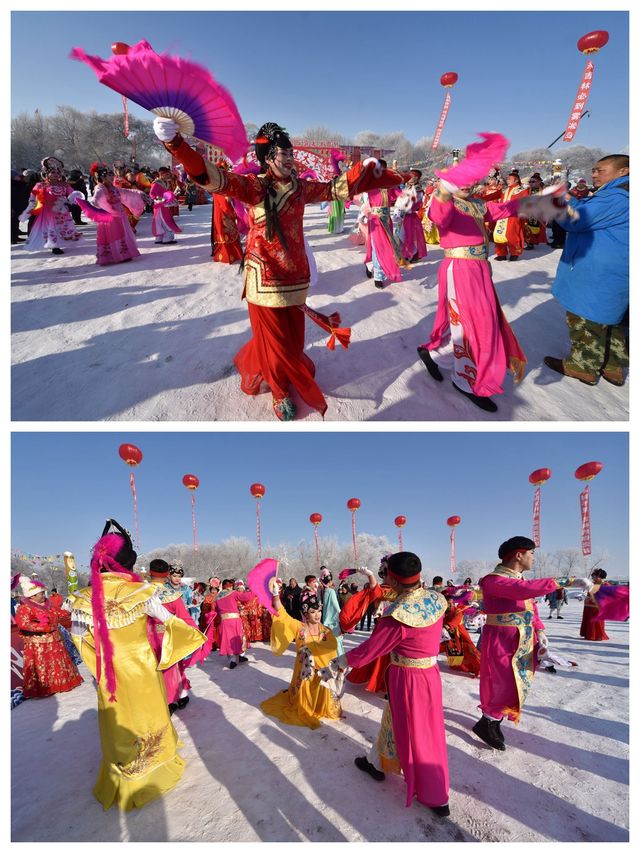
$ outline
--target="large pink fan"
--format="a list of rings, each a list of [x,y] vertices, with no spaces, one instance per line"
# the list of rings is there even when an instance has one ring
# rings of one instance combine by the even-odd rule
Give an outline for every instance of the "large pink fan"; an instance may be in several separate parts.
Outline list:
[[[256,595],[261,604],[273,615],[277,613],[272,604],[272,594],[269,588],[269,581],[278,575],[278,561],[271,558],[267,558],[260,561],[247,575],[247,585]]]
[[[629,586],[624,586],[602,585],[599,590],[595,593],[595,598],[599,606],[596,616],[597,621],[626,621],[629,616]]]
[[[131,47],[119,44],[122,51],[106,60],[96,56],[89,56],[80,48],[74,48],[69,57],[81,61],[93,69],[101,83],[159,116],[170,118],[176,122],[182,136],[192,136],[222,149],[233,162],[244,155],[249,145],[241,118],[231,94],[215,80],[205,67],[179,57],[156,53],[147,41],[142,41]]]
[[[500,134],[494,133],[480,133],[479,136],[485,141],[471,144],[466,149],[465,158],[457,165],[449,169],[435,170],[435,174],[458,187],[467,187],[482,180],[487,176],[494,165],[502,162],[510,142]]]
[[[356,573],[358,571],[355,569],[350,569],[346,568],[346,569],[341,570],[338,576],[339,580],[344,580],[348,577]]]

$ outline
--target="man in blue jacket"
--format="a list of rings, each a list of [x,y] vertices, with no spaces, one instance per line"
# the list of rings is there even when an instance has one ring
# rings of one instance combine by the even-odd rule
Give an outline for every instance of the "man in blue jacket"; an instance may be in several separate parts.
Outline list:
[[[568,234],[558,267],[552,293],[565,309],[571,346],[570,357],[563,359],[546,356],[543,363],[557,372],[594,386],[600,377],[617,386],[623,386],[628,365],[629,250],[629,155],[608,155],[597,162],[592,171],[593,183],[596,190],[592,196],[581,200],[570,198],[566,218],[558,223]]]

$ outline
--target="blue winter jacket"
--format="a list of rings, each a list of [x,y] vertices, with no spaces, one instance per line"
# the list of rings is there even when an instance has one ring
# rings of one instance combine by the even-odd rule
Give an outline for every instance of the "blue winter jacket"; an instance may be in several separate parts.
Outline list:
[[[629,176],[624,176],[606,183],[589,198],[581,200],[572,199],[570,203],[581,215],[576,221],[567,219],[558,223],[568,232],[564,249],[560,258],[552,293],[566,310],[596,323],[613,325],[622,321],[629,305]]]

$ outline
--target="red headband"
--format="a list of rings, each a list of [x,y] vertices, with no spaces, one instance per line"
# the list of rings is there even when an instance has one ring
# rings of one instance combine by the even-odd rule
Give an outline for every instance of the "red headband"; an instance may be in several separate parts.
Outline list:
[[[421,571],[416,574],[408,577],[402,577],[396,574],[387,568],[387,575],[391,577],[397,581],[403,584],[407,584],[414,583],[421,579]]]

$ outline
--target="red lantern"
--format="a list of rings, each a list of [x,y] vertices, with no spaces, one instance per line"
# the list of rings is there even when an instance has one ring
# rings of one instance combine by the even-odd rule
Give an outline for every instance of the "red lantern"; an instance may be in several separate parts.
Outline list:
[[[250,492],[253,497],[257,499],[261,499],[265,495],[266,491],[265,486],[259,483],[255,483],[250,486]]]
[[[192,521],[194,537],[194,551],[198,551],[197,540],[197,530],[195,514],[195,492],[199,485],[199,479],[195,475],[189,474],[185,474],[182,479],[183,484],[191,493],[192,515]]]
[[[133,444],[120,444],[118,451],[120,457],[129,467],[134,468],[142,461],[143,455],[139,448]],[[137,504],[137,496],[133,469],[130,473],[130,487],[132,492],[134,507],[134,523],[137,549],[141,551],[138,525]]]
[[[581,538],[582,552],[585,556],[591,554],[590,500],[590,491],[588,483],[591,480],[602,470],[603,464],[593,460],[578,467],[575,472],[575,477],[580,480],[586,482],[585,488],[580,494],[579,498],[581,514]]]
[[[455,72],[447,72],[441,76],[440,81],[441,85],[446,88],[452,88],[458,80],[458,74]]]
[[[255,483],[250,486],[250,492],[256,501],[256,523],[257,545],[259,559],[262,559],[261,544],[261,531],[260,508],[260,502],[266,491],[265,486],[260,483]]]
[[[352,498],[347,501],[347,508],[352,512],[352,538],[354,554],[354,562],[357,563],[357,555],[356,532],[355,514],[361,505],[361,501],[356,498]]]
[[[118,451],[120,457],[128,465],[133,467],[138,465],[142,461],[143,455],[139,448],[131,444],[121,444]]]
[[[309,518],[310,523],[314,526],[314,536],[316,552],[316,560],[319,568],[320,562],[319,554],[318,531],[318,527],[322,520],[322,515],[319,513],[312,513]]]
[[[455,548],[455,527],[460,524],[461,520],[460,516],[455,515],[448,518],[446,523],[451,528],[450,541],[451,545],[450,564],[450,570],[453,575],[456,571]]]
[[[123,42],[116,42],[111,44],[111,50],[114,55],[125,55],[129,52],[130,46]]]
[[[575,477],[580,480],[585,481],[590,481],[603,469],[603,463],[592,461],[584,464],[578,467],[575,472]]]
[[[404,550],[403,544],[402,533],[402,529],[406,524],[407,520],[404,515],[399,515],[394,519],[394,523],[398,530],[398,534],[399,550],[402,551]]]
[[[598,52],[603,47],[609,42],[609,32],[602,30],[598,30],[587,33],[578,40],[577,45],[579,51],[586,55]]]
[[[547,468],[542,468],[534,470],[529,476],[529,482],[537,487],[534,493],[533,512],[532,537],[536,547],[540,547],[540,521],[541,493],[540,489],[541,485],[548,481],[551,476],[551,470]]]

